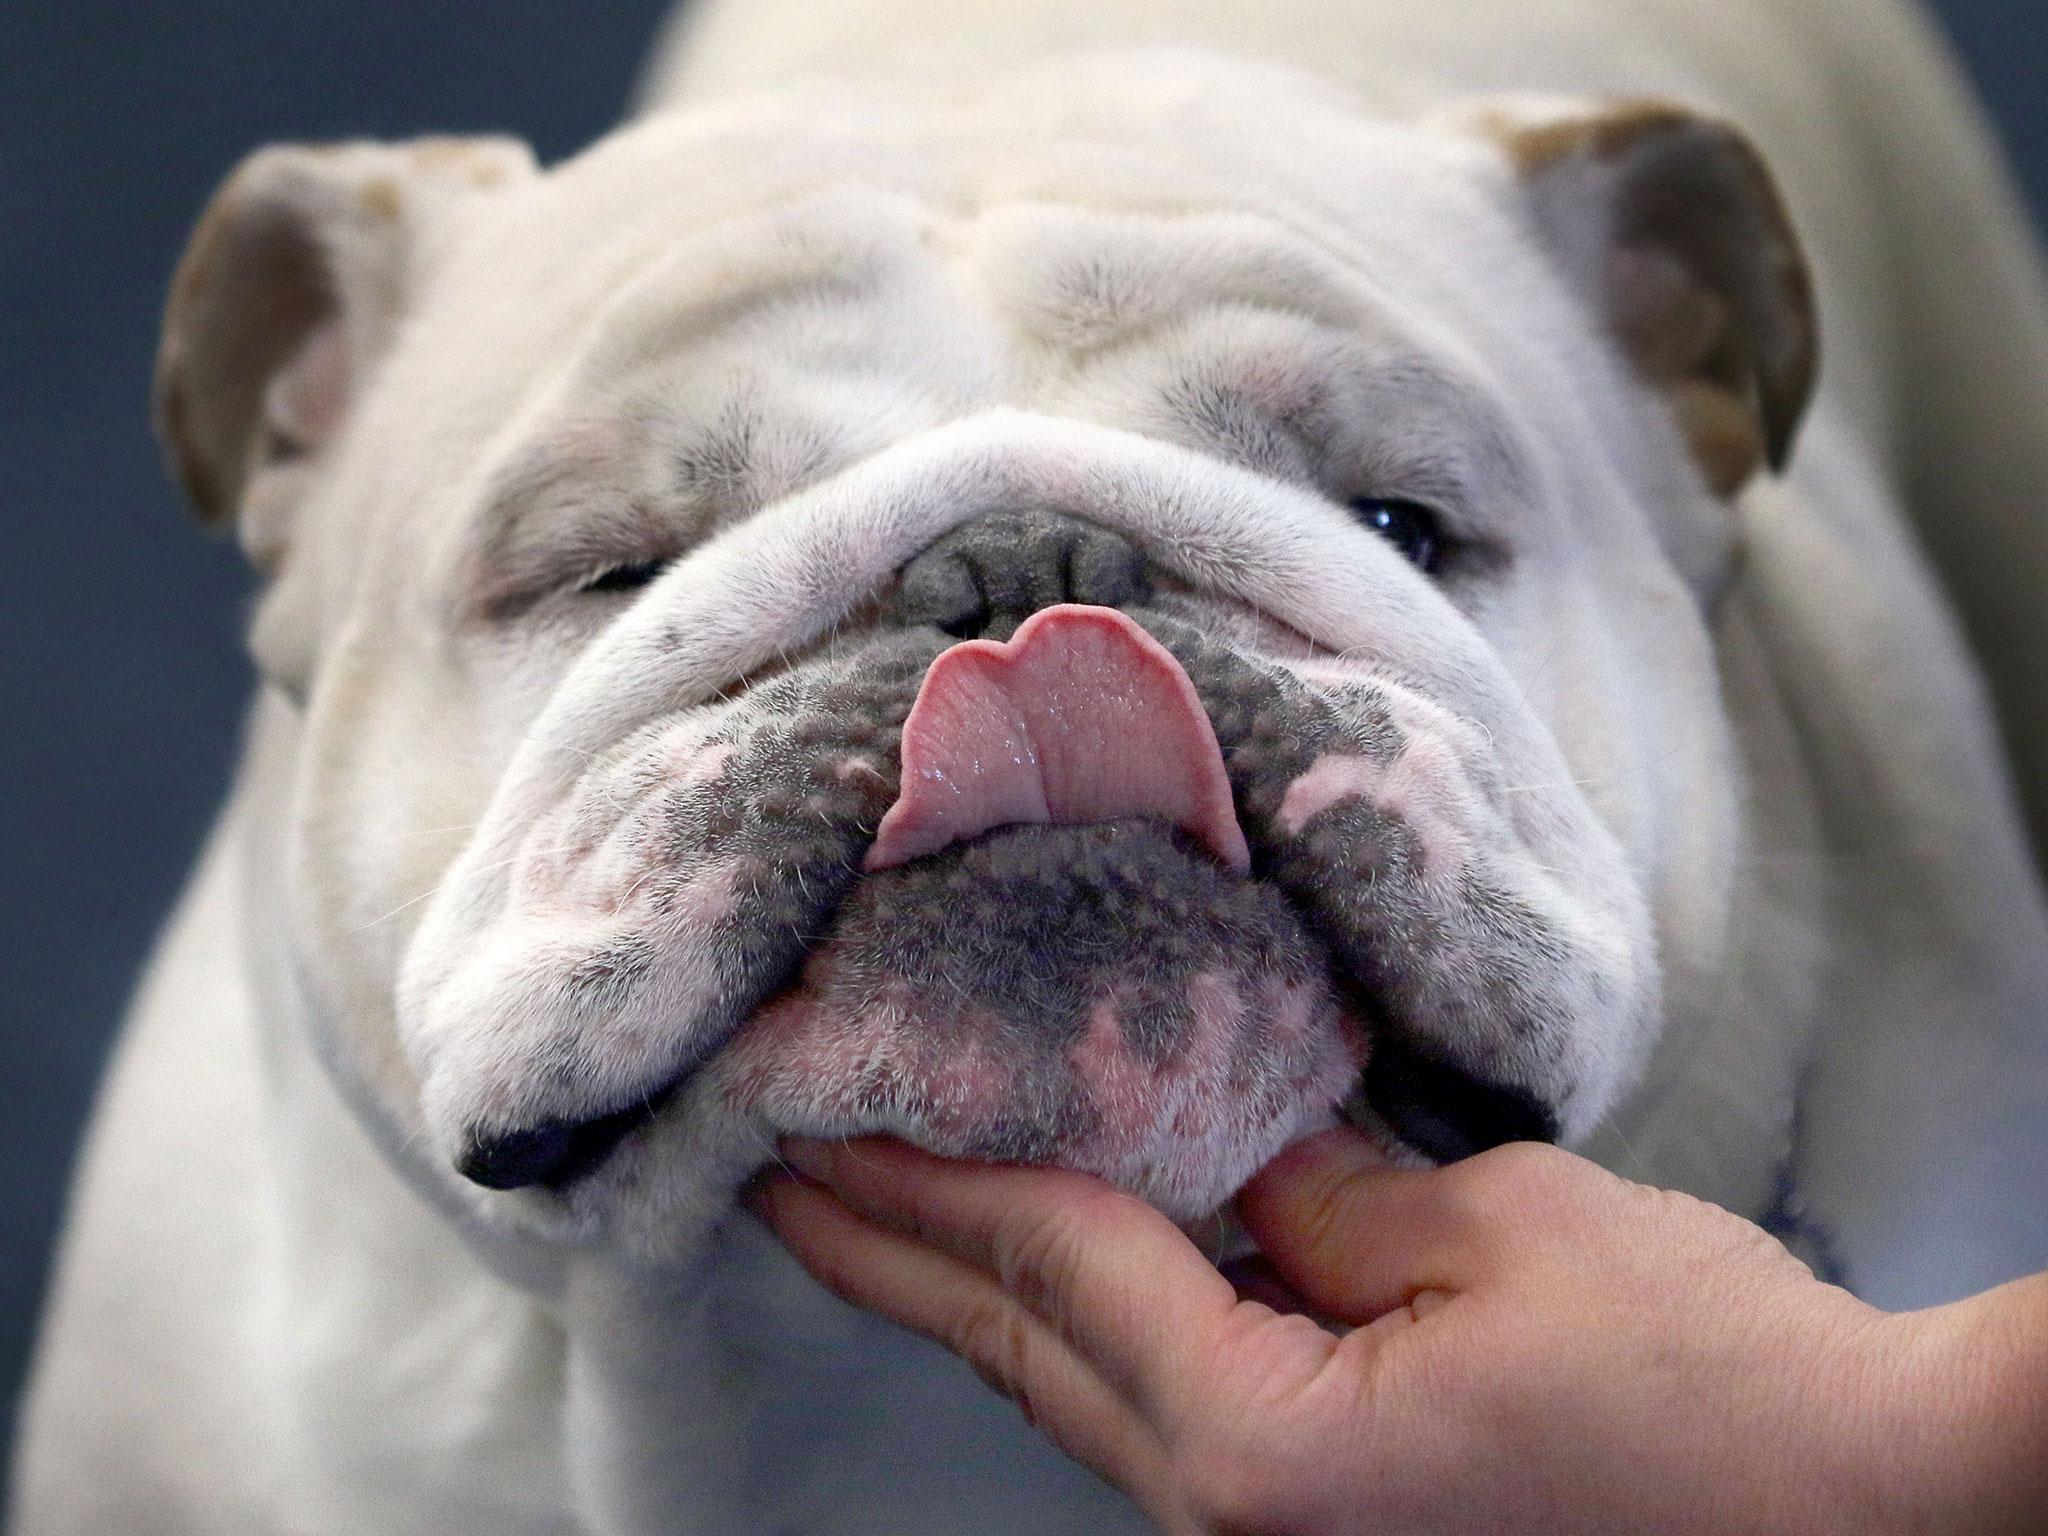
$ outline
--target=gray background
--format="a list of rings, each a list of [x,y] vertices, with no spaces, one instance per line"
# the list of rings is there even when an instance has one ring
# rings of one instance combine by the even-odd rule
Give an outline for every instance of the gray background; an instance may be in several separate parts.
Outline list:
[[[269,140],[470,130],[514,130],[550,161],[577,148],[613,122],[664,0],[442,0],[380,7],[323,0],[126,0],[105,4],[0,2],[0,423],[0,785],[11,814],[0,820],[0,1386],[0,1446],[5,1446],[69,1166],[98,1068],[141,960],[224,788],[249,678],[238,638],[250,591],[233,547],[196,529],[167,483],[146,426],[147,387],[163,286],[195,215],[218,180],[248,148]],[[2048,203],[2048,17],[2035,0],[1948,0],[1938,5],[1998,116],[2038,210]]]

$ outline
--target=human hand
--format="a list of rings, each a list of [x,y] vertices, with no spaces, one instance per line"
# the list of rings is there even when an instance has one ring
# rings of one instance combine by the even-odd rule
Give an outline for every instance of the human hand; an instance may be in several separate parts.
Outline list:
[[[1892,1318],[1821,1282],[1761,1229],[1702,1201],[1629,1183],[1553,1147],[1510,1145],[1437,1171],[1392,1170],[1355,1134],[1338,1130],[1291,1147],[1245,1189],[1239,1212],[1302,1313],[1247,1299],[1158,1212],[1082,1174],[948,1163],[893,1142],[791,1143],[786,1154],[804,1178],[776,1175],[757,1190],[756,1208],[809,1270],[835,1292],[953,1348],[1068,1453],[1122,1488],[1169,1533],[1514,1532],[2021,1530],[2023,1509],[1957,1493],[1980,1470],[1954,1368],[1963,1333],[1939,1312]]]

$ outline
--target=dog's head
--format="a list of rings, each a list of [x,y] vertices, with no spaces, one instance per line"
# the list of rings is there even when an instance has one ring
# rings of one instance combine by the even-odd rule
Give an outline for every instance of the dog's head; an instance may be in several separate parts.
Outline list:
[[[287,922],[330,1060],[396,1158],[489,1225],[673,1255],[695,1243],[781,1133],[893,1132],[944,1152],[1092,1168],[1185,1218],[1214,1207],[1284,1142],[1341,1109],[1413,1153],[1441,1159],[1508,1138],[1582,1136],[1617,1099],[1660,1030],[1669,967],[1711,968],[1725,914],[1735,783],[1706,618],[1735,558],[1734,490],[1784,451],[1814,368],[1804,270],[1767,176],[1734,131],[1671,108],[1502,103],[1420,122],[1378,121],[1302,79],[1181,57],[1110,57],[905,103],[812,95],[642,123],[544,175],[503,140],[270,149],[217,195],[174,282],[159,383],[160,423],[201,510],[233,517],[267,578],[253,649],[300,719]]]

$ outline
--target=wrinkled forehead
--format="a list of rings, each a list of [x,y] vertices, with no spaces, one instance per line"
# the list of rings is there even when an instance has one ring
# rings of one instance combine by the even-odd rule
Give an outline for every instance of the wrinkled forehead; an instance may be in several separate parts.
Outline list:
[[[854,96],[749,102],[657,119],[622,131],[504,200],[453,248],[435,298],[442,325],[471,334],[520,329],[531,346],[561,355],[636,284],[651,308],[736,311],[783,288],[838,278],[851,284],[892,265],[949,262],[1032,274],[1039,292],[1014,283],[980,295],[1026,319],[1036,310],[1155,310],[1232,296],[1346,324],[1356,318],[1362,287],[1425,302],[1463,299],[1460,278],[1484,260],[1445,260],[1447,238],[1482,247],[1501,222],[1493,191],[1505,172],[1481,146],[1325,99],[1280,101],[1233,78],[1148,80],[1125,83],[1019,80],[959,100],[892,105]]]

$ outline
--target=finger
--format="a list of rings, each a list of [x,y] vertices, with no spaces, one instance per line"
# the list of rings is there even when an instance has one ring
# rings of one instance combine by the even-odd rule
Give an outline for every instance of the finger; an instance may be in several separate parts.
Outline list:
[[[861,1217],[829,1193],[787,1175],[776,1175],[757,1185],[748,1202],[804,1268],[836,1295],[936,1341],[967,1361],[986,1384],[1013,1401],[1061,1450],[1144,1503],[1167,1489],[1163,1444],[1136,1412],[1057,1332],[1008,1294],[986,1272]]]
[[[1305,1300],[1289,1286],[1263,1255],[1256,1253],[1218,1265],[1241,1301],[1255,1302],[1280,1315],[1308,1314],[1311,1310]]]
[[[1491,1224],[1471,1199],[1454,1169],[1416,1170],[1388,1167],[1382,1154],[1358,1132],[1341,1128],[1310,1137],[1287,1148],[1249,1182],[1238,1198],[1239,1216],[1279,1275],[1317,1312],[1345,1323],[1362,1324],[1405,1307],[1421,1292],[1461,1293],[1486,1271],[1492,1251]]]
[[[1171,1222],[1150,1207],[1088,1176],[1060,1171],[948,1162],[891,1140],[867,1139],[847,1143],[791,1142],[784,1149],[789,1160],[870,1219],[922,1240],[985,1272],[1068,1339],[1155,1424],[1170,1426],[1195,1402],[1202,1373],[1238,1302],[1234,1289]]]

